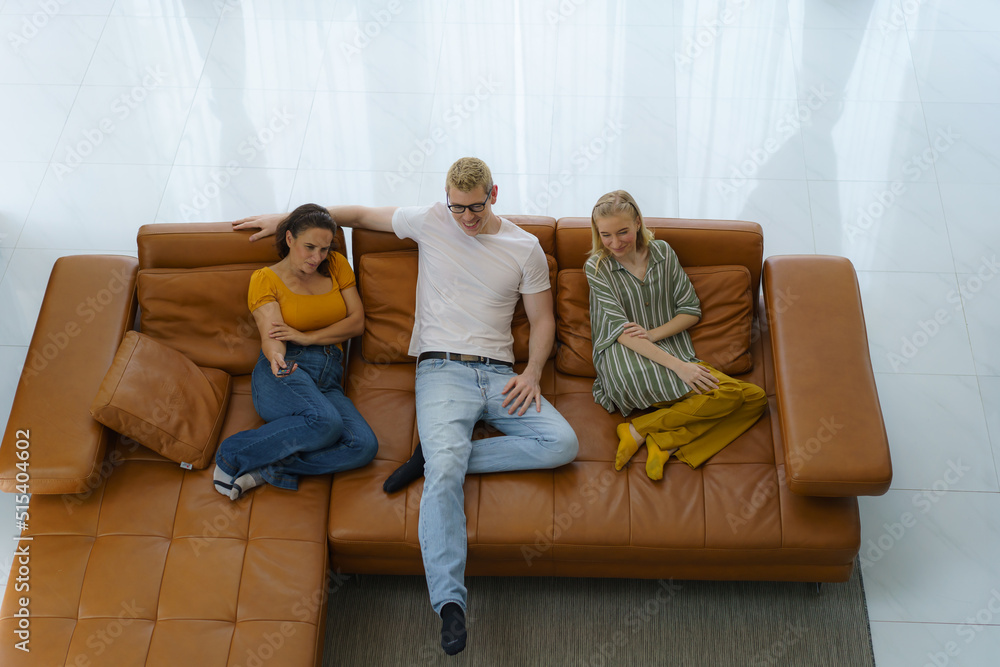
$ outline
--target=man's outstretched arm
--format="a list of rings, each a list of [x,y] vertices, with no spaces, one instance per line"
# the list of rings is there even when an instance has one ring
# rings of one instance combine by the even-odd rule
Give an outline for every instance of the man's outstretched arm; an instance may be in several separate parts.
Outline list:
[[[398,207],[374,207],[351,205],[345,206],[330,206],[328,210],[336,223],[340,225],[355,228],[359,228],[392,233],[392,217]],[[289,214],[265,214],[244,218],[233,222],[233,230],[256,229],[261,230],[250,236],[250,241],[255,241],[273,235],[279,224]]]

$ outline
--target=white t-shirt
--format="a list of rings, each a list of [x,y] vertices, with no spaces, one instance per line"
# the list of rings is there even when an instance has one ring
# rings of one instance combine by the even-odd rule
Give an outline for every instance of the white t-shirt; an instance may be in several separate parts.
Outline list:
[[[393,214],[392,225],[397,237],[414,239],[419,245],[415,322],[409,349],[411,357],[431,350],[483,356],[513,362],[512,315],[520,294],[538,293],[550,288],[546,258],[536,238],[502,217],[500,230],[495,234],[466,235],[458,226],[445,205],[439,202],[430,206],[400,208]]]

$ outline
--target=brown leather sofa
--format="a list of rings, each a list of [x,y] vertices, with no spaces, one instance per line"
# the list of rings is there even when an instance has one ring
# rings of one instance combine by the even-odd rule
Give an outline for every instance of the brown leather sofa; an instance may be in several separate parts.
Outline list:
[[[275,260],[272,248],[218,224],[143,226],[138,237],[139,259],[104,256],[64,257],[54,266],[0,452],[0,489],[32,493],[0,617],[0,665],[316,665],[321,661],[327,590],[338,573],[416,574],[422,572],[416,525],[422,482],[389,496],[380,484],[416,445],[413,359],[407,357],[416,275],[416,246],[391,235],[357,230],[353,234],[353,262],[366,309],[366,333],[350,343],[346,388],[379,437],[376,460],[357,471],[303,480],[297,493],[265,487],[234,503],[212,490],[211,468],[189,469],[95,422],[90,408],[110,368],[121,362],[124,334],[132,328],[186,357],[182,363],[232,377],[211,441],[260,423],[250,400],[249,377],[260,343],[244,298],[251,271]],[[589,220],[511,216],[538,237],[549,259],[557,311],[557,343],[543,379],[543,393],[572,423],[581,442],[577,461],[556,470],[470,476],[465,484],[470,574],[769,580],[836,582],[848,579],[861,543],[857,496],[884,494],[892,478],[889,452],[870,363],[854,267],[842,257],[775,256],[762,263],[762,229],[754,223],[653,219],[646,222],[673,246],[702,299],[703,319],[692,333],[699,356],[765,388],[770,408],[756,425],[698,471],[672,461],[659,483],[644,475],[644,449],[623,472],[614,472],[615,425],[623,419],[593,403],[586,282],[581,271],[590,243]],[[186,385],[155,401],[160,420],[184,426]],[[528,323],[520,306],[515,314],[515,355],[526,360]]]

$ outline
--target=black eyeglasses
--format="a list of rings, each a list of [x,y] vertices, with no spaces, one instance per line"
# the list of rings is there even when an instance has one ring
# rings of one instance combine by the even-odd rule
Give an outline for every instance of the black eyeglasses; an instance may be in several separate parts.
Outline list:
[[[482,212],[485,208],[487,203],[492,195],[492,187],[486,198],[482,203],[465,206],[466,205],[454,205],[450,203],[450,196],[447,197],[448,205],[447,205],[450,211],[455,214],[463,214],[468,209],[473,212],[476,213]]]

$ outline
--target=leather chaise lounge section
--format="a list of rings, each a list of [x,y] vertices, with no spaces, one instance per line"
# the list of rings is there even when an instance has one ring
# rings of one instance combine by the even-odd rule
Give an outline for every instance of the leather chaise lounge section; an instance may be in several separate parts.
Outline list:
[[[260,341],[244,297],[251,272],[276,260],[272,245],[252,244],[225,224],[145,225],[138,234],[139,257],[81,256],[58,259],[49,281],[0,452],[0,489],[17,493],[26,467],[31,497],[22,543],[29,554],[25,578],[16,557],[0,612],[0,635],[10,638],[27,622],[31,653],[0,643],[0,665],[245,665],[279,656],[281,665],[320,665],[329,573],[422,574],[417,525],[422,480],[391,496],[381,490],[382,481],[417,445],[414,399],[414,360],[407,356],[417,264],[416,246],[389,234],[355,230],[352,235],[353,263],[366,310],[366,333],[350,343],[345,388],[379,437],[378,457],[363,469],[301,480],[297,493],[265,487],[234,503],[212,490],[211,469],[189,470],[96,423],[88,410],[127,330],[137,328],[203,366],[232,374],[232,390],[220,438],[261,423],[251,404],[249,379]],[[854,267],[842,257],[784,256],[763,260],[763,237],[759,224],[650,218],[647,223],[674,248],[702,298],[704,328],[693,335],[699,356],[745,367],[740,376],[765,388],[770,405],[760,421],[698,471],[673,460],[659,483],[645,477],[643,449],[621,473],[613,470],[615,415],[593,403],[586,282],[581,271],[590,243],[589,219],[510,216],[537,237],[548,257],[557,317],[557,343],[543,377],[543,393],[571,422],[581,443],[577,460],[556,470],[469,476],[465,485],[470,575],[564,576],[839,582],[849,579],[861,540],[857,496],[884,494],[892,478],[889,451],[871,367]],[[518,368],[527,358],[528,322],[518,305],[514,327]],[[492,434],[480,424],[474,437]]]

